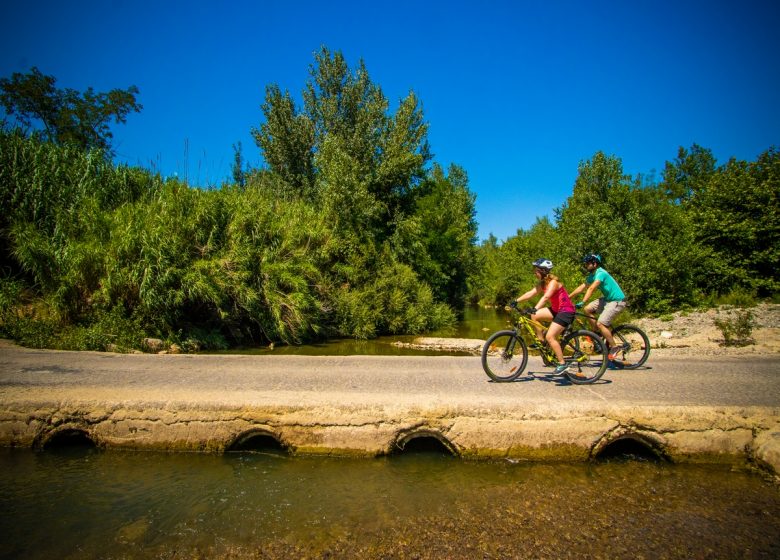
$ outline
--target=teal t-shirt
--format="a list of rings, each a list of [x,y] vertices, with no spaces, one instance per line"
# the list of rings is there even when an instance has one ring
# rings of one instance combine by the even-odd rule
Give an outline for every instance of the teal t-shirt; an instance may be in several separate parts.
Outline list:
[[[597,280],[601,282],[598,289],[601,291],[607,302],[625,300],[625,296],[621,288],[611,275],[605,270],[600,267],[586,277],[586,283],[590,284]]]

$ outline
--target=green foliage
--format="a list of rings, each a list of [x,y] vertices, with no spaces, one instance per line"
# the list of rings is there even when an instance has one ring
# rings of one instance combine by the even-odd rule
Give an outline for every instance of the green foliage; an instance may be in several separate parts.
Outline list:
[[[755,307],[758,302],[754,293],[740,289],[736,289],[717,298],[715,302],[716,305],[726,305],[743,308]]]
[[[778,197],[780,190],[780,159],[776,150],[770,149],[753,162],[731,161],[718,168],[710,151],[695,145],[689,151],[681,148],[675,162],[667,162],[662,183],[655,185],[624,175],[620,158],[597,152],[591,160],[581,163],[572,194],[556,212],[556,223],[540,219],[529,231],[520,231],[501,246],[491,239],[479,248],[479,259],[484,265],[478,281],[472,280],[472,297],[486,303],[502,304],[509,298],[528,289],[533,281],[528,264],[541,255],[556,262],[556,271],[570,290],[582,283],[583,273],[575,268],[584,254],[595,251],[604,257],[605,265],[627,294],[631,308],[640,312],[657,313],[700,305],[715,305],[722,294],[736,294],[730,297],[744,305],[756,294],[763,298],[778,293],[777,265],[780,260],[780,231]]]
[[[425,169],[431,158],[420,100],[412,92],[392,111],[379,86],[373,83],[362,61],[352,71],[341,54],[323,48],[315,57],[299,108],[289,93],[269,85],[262,111],[266,120],[252,131],[268,167],[245,170],[240,145],[234,147],[233,184],[217,190],[200,190],[138,170],[109,164],[97,141],[72,142],[58,127],[57,103],[66,98],[72,109],[106,107],[90,90],[84,95],[54,89],[54,79],[36,74],[4,82],[28,93],[36,80],[46,86],[37,102],[53,104],[37,114],[46,132],[29,137],[5,130],[0,137],[0,202],[10,209],[0,223],[4,263],[33,293],[41,313],[10,313],[5,329],[28,344],[87,349],[117,347],[118,328],[133,335],[120,346],[138,348],[143,334],[178,344],[185,350],[239,344],[278,342],[296,343],[327,336],[367,338],[390,333],[417,333],[454,325],[452,306],[460,307],[465,299],[468,279],[475,269],[475,202],[465,172],[458,167]],[[131,97],[111,97],[118,107],[135,108]],[[30,113],[17,112],[19,123],[32,125]]]
[[[688,201],[699,192],[706,188],[708,182],[716,170],[716,161],[711,151],[694,144],[689,151],[682,147],[679,148],[677,158],[672,162],[666,162],[661,187],[669,199],[678,203]]]
[[[240,141],[235,145],[233,146],[234,150],[234,161],[232,167],[232,173],[233,183],[238,187],[243,189],[246,185],[246,173],[244,167],[244,162],[242,152],[242,146]]]
[[[396,334],[404,333],[413,334],[453,326],[456,318],[451,308],[444,304],[435,302],[430,287],[421,281],[409,266],[398,263],[392,263],[382,267],[374,281],[361,289],[349,289],[344,285],[335,292],[335,302],[337,321],[339,331],[357,338],[371,338],[382,332]]]
[[[423,281],[431,287],[432,291],[455,309],[462,309],[467,296],[467,281],[477,270],[476,252],[475,248],[477,229],[475,214],[475,196],[468,190],[466,172],[453,164],[447,176],[439,166],[434,166],[433,171],[417,192],[412,214],[399,220],[392,239],[393,253],[417,271]]]
[[[377,85],[372,83],[363,61],[353,73],[340,52],[332,53],[325,46],[316,54],[303,95],[303,109],[296,107],[291,95],[273,84],[267,88],[263,111],[266,121],[252,131],[270,169],[279,178],[284,192],[317,201],[338,225],[337,230],[344,233],[347,250],[364,241],[362,233],[366,232],[372,240],[380,241],[392,234],[391,227],[396,217],[413,200],[409,196],[425,175],[424,165],[430,160],[426,128],[418,98],[412,93],[401,101],[395,114],[388,115],[389,103]]]
[[[579,262],[585,253],[594,252],[601,254],[610,273],[617,278],[629,298],[630,305],[649,311],[656,311],[682,305],[690,300],[694,286],[692,273],[696,268],[697,253],[693,240],[692,230],[683,211],[677,206],[671,204],[659,189],[644,187],[637,181],[623,174],[620,159],[598,152],[593,159],[582,164],[572,195],[558,212],[558,223],[561,236],[567,240],[568,260]],[[678,251],[669,251],[669,247],[676,247]]]
[[[696,190],[685,206],[696,226],[695,237],[706,249],[707,265],[719,279],[715,291],[722,293],[730,291],[736,287],[759,292],[759,296],[767,296],[780,290],[780,282],[777,276],[777,266],[780,260],[780,152],[771,149],[759,156],[756,162],[745,162],[732,159],[711,176],[709,181]]]
[[[116,208],[130,202],[148,199],[162,187],[160,177],[143,170],[122,166],[115,167],[94,151],[84,152],[72,146],[59,146],[33,138],[26,138],[16,132],[1,132],[0,137],[0,205],[7,210],[0,215],[0,265],[14,274],[24,268],[32,275],[32,280],[50,289],[61,271],[51,269],[56,263],[55,255],[64,249],[63,244],[80,230],[100,228],[100,212]],[[15,246],[16,241],[21,241],[23,246]]]
[[[434,301],[442,301],[458,307],[465,301],[467,280],[473,269],[476,228],[473,196],[468,190],[465,172],[454,166],[447,177],[438,167],[427,173],[424,166],[431,159],[427,139],[427,128],[418,98],[411,92],[392,114],[380,88],[373,83],[362,60],[352,72],[341,53],[322,48],[316,55],[303,95],[303,107],[297,108],[290,94],[275,85],[267,87],[264,108],[265,122],[252,132],[270,168],[269,174],[252,178],[260,184],[271,185],[286,200],[300,200],[313,203],[333,232],[319,265],[328,271],[322,302],[328,330],[361,338],[392,332],[417,332],[451,323],[451,312],[443,312]],[[331,323],[330,310],[336,315]]]
[[[139,112],[143,108],[135,99],[139,88],[131,86],[125,90],[114,89],[106,93],[96,93],[89,87],[83,94],[70,88],[62,90],[55,87],[56,79],[41,73],[36,67],[28,74],[15,73],[9,78],[0,78],[0,102],[8,115],[14,118],[19,125],[28,130],[40,125],[39,136],[46,141],[72,145],[81,150],[96,149],[112,157],[111,143],[112,135],[110,125],[112,120],[117,124],[126,122],[129,112]]]
[[[298,113],[289,92],[282,93],[277,85],[267,87],[265,102],[262,107],[266,121],[258,128],[251,131],[262,152],[271,172],[276,175],[291,193],[309,197],[313,194],[314,176],[313,152],[314,148],[314,125],[309,117]]]
[[[38,317],[29,315],[13,315],[4,317],[0,325],[0,333],[13,339],[25,346],[36,348],[49,348],[65,350],[85,350],[104,351],[108,350],[124,352],[140,348],[145,334],[138,319],[126,317],[120,308],[109,312],[98,312],[86,322],[72,324],[63,322],[51,316]]]
[[[724,338],[724,345],[729,346],[743,346],[754,343],[752,336],[752,332],[755,325],[755,318],[752,312],[748,310],[743,310],[736,313],[734,317],[730,319],[715,319],[714,323],[721,332]]]
[[[112,156],[110,122],[125,123],[129,112],[140,112],[142,106],[135,101],[139,91],[137,87],[131,86],[126,90],[115,89],[105,93],[95,93],[91,87],[82,93],[69,88],[62,90],[55,87],[56,78],[42,74],[34,66],[28,74],[15,73],[9,78],[0,79],[0,103],[8,115],[16,119],[17,123],[26,129],[40,125],[39,135],[44,140],[61,144],[70,144],[82,150],[96,149]]]
[[[555,267],[553,272],[569,287],[579,284],[580,279],[577,267],[565,258],[566,250],[558,230],[547,218],[541,218],[528,230],[519,230],[516,236],[510,238],[499,247],[494,240],[489,240],[481,248],[486,266],[483,270],[486,285],[480,300],[486,303],[504,305],[519,294],[527,291],[533,287],[536,281],[533,272],[532,262],[539,258],[547,258],[553,261]]]

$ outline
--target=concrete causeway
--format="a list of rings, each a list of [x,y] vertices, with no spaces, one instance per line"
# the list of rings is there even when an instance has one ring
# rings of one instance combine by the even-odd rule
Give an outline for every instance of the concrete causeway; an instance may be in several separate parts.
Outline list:
[[[671,461],[746,462],[780,474],[780,361],[777,356],[706,357],[681,359],[651,356],[646,368],[634,371],[608,370],[600,382],[589,386],[574,386],[551,374],[538,359],[531,358],[526,375],[511,383],[490,383],[477,357],[299,356],[199,355],[134,355],[25,349],[0,341],[0,446],[42,447],[64,434],[80,434],[101,447],[223,452],[257,437],[273,440],[292,453],[370,456],[392,453],[418,437],[434,438],[453,453],[466,458],[509,458],[519,460],[588,461],[619,441],[630,440]]]

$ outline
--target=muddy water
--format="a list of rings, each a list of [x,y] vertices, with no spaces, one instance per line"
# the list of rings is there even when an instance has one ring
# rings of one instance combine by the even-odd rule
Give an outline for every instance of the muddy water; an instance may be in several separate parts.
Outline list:
[[[625,460],[586,465],[525,464],[504,462],[471,462],[428,452],[369,460],[293,457],[269,453],[214,455],[140,453],[78,449],[38,452],[0,448],[0,558],[290,558],[313,557],[352,558],[600,558],[780,558],[780,491],[757,475],[724,467],[684,466]]]

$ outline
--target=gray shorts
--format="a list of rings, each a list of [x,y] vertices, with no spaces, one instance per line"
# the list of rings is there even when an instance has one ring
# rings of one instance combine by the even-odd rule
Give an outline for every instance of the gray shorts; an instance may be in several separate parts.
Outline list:
[[[625,309],[626,305],[625,300],[607,302],[603,297],[593,301],[584,308],[585,312],[591,315],[599,314],[598,318],[598,322],[606,326],[610,326],[612,322],[619,313]]]

